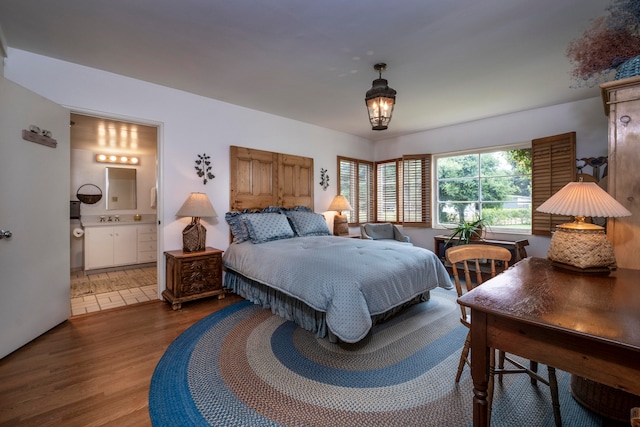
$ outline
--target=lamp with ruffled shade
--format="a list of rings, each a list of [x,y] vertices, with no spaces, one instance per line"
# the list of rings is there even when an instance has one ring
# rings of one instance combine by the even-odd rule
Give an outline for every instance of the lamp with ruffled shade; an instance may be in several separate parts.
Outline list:
[[[606,236],[603,227],[585,222],[585,217],[620,217],[632,215],[629,211],[594,182],[570,182],[535,210],[545,213],[574,216],[575,222],[558,225],[551,240],[547,256],[556,266],[583,273],[606,273],[616,268],[615,258],[613,248]]]

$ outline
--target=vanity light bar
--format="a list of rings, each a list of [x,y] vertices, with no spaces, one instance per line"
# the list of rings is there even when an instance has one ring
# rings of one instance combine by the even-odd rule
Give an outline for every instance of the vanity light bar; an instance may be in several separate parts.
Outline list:
[[[134,157],[120,155],[106,154],[96,154],[96,162],[107,163],[125,164],[134,165],[140,165],[140,158],[133,156]]]

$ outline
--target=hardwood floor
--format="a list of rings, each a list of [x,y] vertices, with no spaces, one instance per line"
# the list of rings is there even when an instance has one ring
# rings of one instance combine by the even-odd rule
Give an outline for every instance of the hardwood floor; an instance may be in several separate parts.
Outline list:
[[[167,303],[156,301],[76,317],[66,321],[0,361],[0,426],[83,426],[151,426],[148,411],[148,396],[151,377],[157,363],[171,342],[191,325],[213,312],[242,299],[230,293],[224,299],[211,298],[185,303],[181,311],[172,311]]]

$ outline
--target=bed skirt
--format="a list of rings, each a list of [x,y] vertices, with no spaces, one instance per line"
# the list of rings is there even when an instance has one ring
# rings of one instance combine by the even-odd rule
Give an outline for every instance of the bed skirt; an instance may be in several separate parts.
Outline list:
[[[327,337],[330,342],[338,342],[339,340],[330,330],[327,325],[325,313],[314,309],[303,302],[295,298],[259,282],[248,278],[230,269],[226,269],[224,277],[224,288],[266,309],[270,309],[272,313],[295,323],[302,328],[313,333],[319,338]],[[421,302],[428,301],[431,294],[427,291],[412,299],[383,313],[372,316],[372,325],[384,322],[397,313],[407,307]]]

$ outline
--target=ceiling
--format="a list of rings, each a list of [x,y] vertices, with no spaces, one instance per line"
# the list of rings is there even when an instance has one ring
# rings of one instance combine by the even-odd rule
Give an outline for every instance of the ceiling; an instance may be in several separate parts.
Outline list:
[[[70,117],[70,135],[72,148],[94,151],[98,154],[118,154],[155,155],[157,148],[157,128],[134,123],[129,123],[111,119],[72,113]]]
[[[65,0],[0,0],[0,24],[8,46],[127,76],[370,139],[378,140],[498,115],[598,96],[597,88],[574,88],[565,51],[569,41],[581,35],[594,17],[604,14],[607,0],[324,0],[320,1],[288,0],[269,1],[259,0],[111,0],[107,1]],[[363,97],[377,75],[372,66],[380,61],[389,64],[383,76],[398,93],[394,116],[387,131],[371,131]]]

